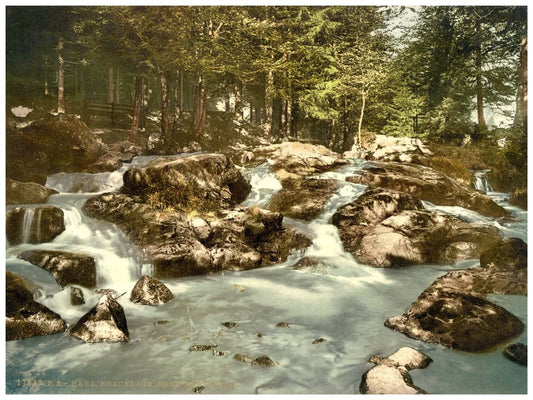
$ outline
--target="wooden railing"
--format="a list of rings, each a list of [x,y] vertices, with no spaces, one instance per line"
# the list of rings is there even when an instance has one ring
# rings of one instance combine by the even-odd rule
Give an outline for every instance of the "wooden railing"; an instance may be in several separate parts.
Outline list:
[[[133,106],[129,105],[110,103],[101,103],[90,101],[84,101],[82,111],[82,120],[86,122],[90,120],[92,116],[109,116],[114,127],[116,119],[124,116],[133,114]]]

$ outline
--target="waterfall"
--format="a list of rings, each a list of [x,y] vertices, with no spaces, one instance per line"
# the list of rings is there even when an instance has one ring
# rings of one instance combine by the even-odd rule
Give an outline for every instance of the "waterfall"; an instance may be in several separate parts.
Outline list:
[[[488,181],[488,177],[487,175],[490,170],[487,169],[483,170],[474,171],[474,185],[475,189],[481,191],[485,193],[492,192],[493,190]]]
[[[22,239],[22,243],[29,243],[31,235],[31,229],[34,213],[34,209],[32,208],[26,208],[25,211],[23,219],[22,229],[21,233]]]

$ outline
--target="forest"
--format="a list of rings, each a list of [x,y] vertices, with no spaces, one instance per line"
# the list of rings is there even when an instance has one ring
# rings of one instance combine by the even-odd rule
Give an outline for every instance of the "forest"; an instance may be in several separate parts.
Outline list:
[[[10,6],[6,7],[6,225],[6,393],[25,394],[193,394],[419,394],[527,394],[527,108],[527,6],[196,6]]]

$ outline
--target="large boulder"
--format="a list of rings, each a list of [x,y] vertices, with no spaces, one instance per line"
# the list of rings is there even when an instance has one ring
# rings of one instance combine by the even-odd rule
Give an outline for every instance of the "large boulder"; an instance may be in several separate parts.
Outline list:
[[[7,178],[6,181],[6,205],[29,204],[37,204],[46,203],[51,195],[57,193],[57,191],[47,188],[35,182],[20,182]]]
[[[80,285],[85,287],[92,288],[96,286],[96,263],[93,257],[85,254],[62,251],[50,250],[31,250],[21,253],[18,257],[50,272],[61,286],[74,285]]]
[[[330,170],[342,165],[350,163],[340,155],[332,151],[321,145],[316,145],[297,142],[282,142],[284,143],[256,148],[253,152],[252,159],[257,160],[264,160],[268,158],[273,160],[272,170],[276,172],[276,174],[287,175],[294,177],[301,176],[306,176]]]
[[[432,285],[421,294],[418,298],[403,314],[390,318],[385,322],[385,326],[400,332],[409,337],[431,343],[438,343],[452,349],[470,352],[479,352],[488,350],[507,341],[523,332],[525,326],[519,319],[503,308],[479,297],[456,291],[442,288],[437,285]]]
[[[360,393],[365,394],[418,394],[425,393],[423,390],[415,386],[407,370],[418,368],[426,368],[432,361],[430,357],[414,349],[407,347],[403,347],[393,354],[385,358],[378,356],[374,356],[370,358],[369,362],[377,365],[364,374],[359,387]]]
[[[6,340],[13,340],[45,335],[53,334],[65,331],[67,326],[64,320],[62,320],[60,315],[54,312],[43,305],[33,300],[33,295],[27,288],[22,278],[12,272],[6,271]]]
[[[34,244],[50,242],[65,230],[64,217],[64,212],[60,208],[53,206],[42,206],[31,209],[31,208],[18,207],[12,210],[7,214],[6,221],[6,234],[8,242],[12,245],[16,245],[22,243],[30,243]]]
[[[219,210],[218,216],[211,215],[190,217],[186,214],[173,211],[156,209],[145,203],[137,196],[129,196],[124,194],[108,193],[89,199],[83,209],[87,215],[98,218],[102,218],[115,223],[128,234],[131,240],[145,250],[147,256],[153,264],[155,278],[168,278],[202,274],[223,270],[245,270],[284,261],[292,249],[300,250],[310,245],[311,240],[298,229],[282,227],[283,215],[256,208],[240,208],[229,210]]]
[[[472,210],[489,217],[503,217],[508,215],[507,211],[497,204],[487,195],[468,189],[446,175],[431,168],[419,165],[389,162],[391,163],[376,163],[358,175],[345,178],[349,182],[384,188],[404,192],[420,199],[428,201],[436,205],[451,206],[458,206]]]
[[[420,203],[408,195],[395,193],[391,191],[374,189],[369,191],[353,202],[340,208],[331,220],[339,229],[339,234],[346,250],[353,254],[356,259],[365,264],[378,267],[398,267],[417,264],[447,264],[467,259],[479,258],[480,254],[500,239],[500,234],[497,228],[463,222],[453,216],[440,214],[419,209]]]
[[[89,343],[102,342],[120,342],[129,341],[129,335],[126,318],[122,307],[110,294],[103,294],[100,298],[97,304],[83,316],[82,316],[78,322],[69,329],[70,335]]]
[[[160,208],[171,207],[183,211],[193,211],[210,212],[232,207],[246,199],[252,188],[240,172],[230,161],[228,157],[222,154],[210,153],[203,153],[172,159],[164,158],[156,159],[146,166],[141,168],[132,168],[124,173],[123,179],[124,183],[123,192],[132,195],[138,195],[146,202]]]
[[[163,283],[151,277],[144,275],[137,282],[130,295],[130,301],[146,305],[159,305],[169,303],[173,298],[173,294]]]
[[[70,115],[61,115],[56,117],[52,116],[34,121],[22,129],[10,130],[6,138],[6,146],[9,150],[7,154],[6,173],[8,177],[22,181],[34,181],[40,183],[44,183],[43,179],[37,179],[35,175],[47,175],[58,172],[75,172],[83,170],[92,163],[104,152],[105,146],[78,117]]]
[[[335,180],[329,179],[309,179],[305,180],[295,179],[289,179],[282,182],[282,189],[274,194],[271,199],[268,208],[273,211],[279,212],[285,216],[296,219],[311,220],[315,218],[320,214],[331,197],[338,189],[338,184]]]

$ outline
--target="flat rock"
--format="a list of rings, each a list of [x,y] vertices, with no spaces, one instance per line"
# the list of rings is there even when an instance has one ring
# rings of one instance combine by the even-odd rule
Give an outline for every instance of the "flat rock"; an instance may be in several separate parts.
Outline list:
[[[124,342],[129,341],[129,335],[126,318],[122,307],[111,295],[103,294],[100,298],[97,304],[83,316],[82,316],[78,322],[69,329],[70,335],[89,343],[104,342]]]
[[[79,285],[91,288],[96,287],[96,263],[93,257],[85,254],[62,251],[50,250],[30,250],[21,253],[18,257],[50,272],[61,286],[73,285]]]
[[[385,326],[400,332],[409,337],[431,343],[438,343],[449,348],[470,352],[479,352],[488,350],[497,346],[520,334],[524,329],[524,325],[520,320],[503,308],[482,298],[432,285],[422,293],[419,297],[403,314],[390,318],[385,322]]]
[[[145,305],[152,305],[154,306],[168,303],[174,298],[173,294],[163,283],[154,278],[144,275],[137,282],[131,293],[130,300],[134,303],[139,303]]]
[[[393,366],[383,365],[377,365],[365,373],[362,378],[359,388],[360,393],[365,394],[421,394],[426,392],[414,385],[410,376],[405,368],[398,368]]]

